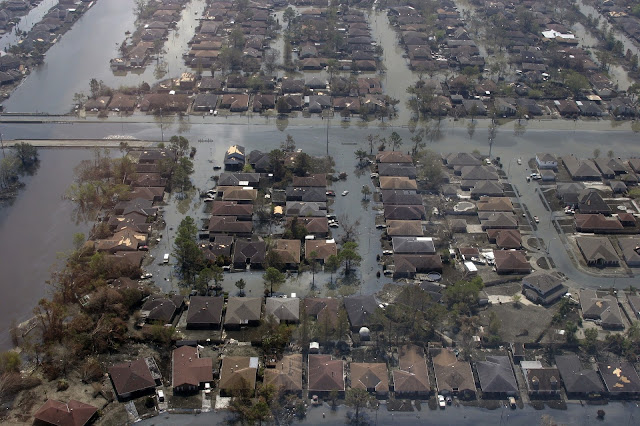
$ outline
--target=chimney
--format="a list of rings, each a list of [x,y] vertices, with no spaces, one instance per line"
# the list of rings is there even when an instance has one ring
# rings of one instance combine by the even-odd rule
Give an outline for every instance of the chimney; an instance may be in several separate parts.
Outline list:
[[[533,389],[538,390],[539,388],[539,380],[535,375],[531,380],[531,384]]]
[[[554,377],[556,376],[552,376],[550,379],[551,388],[554,390],[556,390],[558,387],[558,380]]]

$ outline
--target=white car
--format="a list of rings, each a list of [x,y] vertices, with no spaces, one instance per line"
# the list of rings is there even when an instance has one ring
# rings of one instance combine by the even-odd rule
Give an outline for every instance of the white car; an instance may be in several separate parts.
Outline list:
[[[383,250],[383,255],[392,255],[393,253],[393,251],[391,250]]]
[[[438,395],[437,398],[439,407],[442,409],[443,409],[446,407],[446,403],[445,399],[443,395]]]
[[[344,190],[341,195],[344,196],[348,195],[349,191],[348,190]]]

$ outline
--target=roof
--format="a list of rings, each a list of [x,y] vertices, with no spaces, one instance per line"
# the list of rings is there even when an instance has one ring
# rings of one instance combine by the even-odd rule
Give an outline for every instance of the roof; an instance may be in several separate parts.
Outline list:
[[[215,325],[219,325],[222,320],[222,312],[224,304],[224,297],[193,296],[191,297],[186,319],[187,325],[197,325],[201,324],[206,325],[210,324]]]
[[[258,366],[258,357],[229,356],[223,357],[218,388],[224,390],[255,389],[256,381],[256,377]]]
[[[250,173],[238,172],[234,173],[230,172],[223,172],[219,177],[217,184],[219,186],[249,186],[258,185],[260,181],[260,173]]]
[[[583,367],[578,356],[574,354],[568,355],[556,355],[555,360],[558,370],[568,393],[580,393],[582,394],[597,393],[604,391],[604,387],[596,371],[590,368],[586,369]]]
[[[482,165],[482,161],[472,154],[463,152],[461,153],[450,153],[444,157],[448,166],[450,167],[459,166],[477,166]]]
[[[318,319],[327,318],[332,325],[336,325],[337,321],[338,311],[341,304],[341,300],[336,298],[308,298],[310,297],[304,299],[305,314],[316,317]]]
[[[402,189],[417,190],[417,184],[414,179],[410,179],[406,177],[392,176],[379,176],[380,186],[381,189]]]
[[[255,201],[257,198],[257,189],[246,189],[238,187],[229,187],[223,191],[222,201]]]
[[[493,166],[477,165],[475,166],[465,166],[461,167],[461,179],[470,181],[487,180],[498,180],[498,174]]]
[[[416,168],[413,164],[409,163],[378,163],[378,172],[380,176],[403,176],[415,179],[417,174]]]
[[[519,249],[522,245],[522,238],[519,230],[515,229],[487,229],[487,235],[490,240],[494,240],[497,246],[502,249]]]
[[[361,296],[352,296],[344,298],[344,303],[347,314],[352,327],[360,327],[368,325],[370,318],[378,307],[378,303],[373,295],[365,295]]]
[[[548,163],[557,163],[557,157],[547,152],[545,153],[540,153],[536,154],[536,159],[541,162]]]
[[[576,236],[576,242],[582,253],[585,259],[589,263],[603,263],[601,262],[610,263],[618,263],[619,259],[615,250],[607,237]]]
[[[578,195],[578,208],[581,213],[599,213],[608,214],[612,212],[610,208],[599,193],[595,189],[591,188],[588,188],[581,191]]]
[[[381,191],[382,195],[382,200],[384,205],[422,205],[422,199],[420,195],[414,190],[386,190],[384,189]]]
[[[307,231],[308,234],[324,234],[328,233],[328,220],[325,215],[321,217],[297,217],[298,223],[303,225]],[[294,217],[287,217],[287,224],[289,224]]]
[[[483,196],[476,202],[477,210],[480,211],[490,211],[513,212],[513,205],[508,197],[495,197]]]
[[[172,351],[172,387],[177,387],[186,385],[191,386],[199,386],[200,384],[213,381],[213,362],[212,358],[200,358],[198,348],[186,345]]]
[[[523,367],[529,391],[540,392],[559,391],[560,387],[559,383],[560,381],[560,376],[557,368],[525,368]]]
[[[529,273],[531,270],[531,266],[522,252],[514,250],[494,250],[494,254],[497,272],[506,272]]]
[[[435,253],[435,246],[432,237],[392,237],[392,244],[394,253],[421,254],[431,254]]]
[[[159,321],[165,324],[171,322],[176,312],[184,303],[183,297],[179,295],[172,295],[168,296],[162,295],[151,295],[141,308],[141,315],[148,321]]]
[[[422,226],[422,222],[418,220],[387,220],[387,229],[386,231],[388,236],[411,236],[422,237],[424,233]]]
[[[239,325],[246,324],[250,321],[259,321],[260,319],[262,306],[262,299],[258,297],[229,297],[224,322],[225,325]]]
[[[616,298],[610,295],[599,296],[595,290],[588,290],[582,289],[579,294],[581,309],[584,318],[600,320],[603,327],[614,328],[620,328],[624,327],[621,311]]]
[[[326,187],[327,183],[326,174],[311,174],[313,175],[303,177],[295,176],[293,177],[292,186],[295,187]]]
[[[273,315],[277,323],[283,322],[296,323],[300,320],[300,299],[296,297],[292,298],[270,297],[266,298],[265,313],[265,318]]]
[[[430,391],[430,387],[429,376],[426,363],[426,359],[422,348],[413,344],[410,344],[399,347],[398,360],[399,362],[398,369],[393,371],[394,392],[405,393],[425,393]]]
[[[376,154],[376,161],[379,163],[414,163],[410,155],[397,151],[384,151]]]
[[[619,238],[618,243],[622,252],[624,258],[628,266],[633,267],[640,266],[640,237],[632,237],[630,238]]]
[[[574,218],[575,222],[576,230],[583,232],[587,232],[600,231],[607,232],[624,229],[622,223],[617,218],[608,218],[599,212],[598,214],[576,214]]]
[[[448,348],[436,348],[429,351],[431,352],[438,391],[442,393],[444,391],[453,392],[457,390],[471,390],[475,392],[476,388],[472,370],[469,362],[464,361],[460,361],[452,350]]]
[[[471,194],[477,196],[501,196],[505,193],[502,185],[495,181],[486,180],[477,182],[471,191]]]
[[[252,216],[253,212],[253,204],[239,204],[234,201],[214,201],[212,204],[211,216],[227,216],[244,217],[248,217]]]
[[[593,161],[584,159],[579,159],[573,156],[566,156],[561,158],[562,161],[573,179],[598,179],[601,177],[601,173],[597,168]]]
[[[150,369],[145,360],[141,358],[137,360],[120,363],[110,367],[108,371],[115,388],[118,395],[123,395],[132,393],[138,391],[142,391],[151,388],[155,388],[156,383],[152,376]]]
[[[385,393],[389,391],[389,383],[387,367],[386,363],[357,363],[353,362],[350,364],[351,382],[351,387],[354,388],[367,390],[372,389],[379,393]]]
[[[244,241],[240,240],[235,242],[233,258],[234,263],[246,263],[247,259],[253,264],[260,264],[264,261],[266,254],[266,243],[263,241]]]
[[[208,227],[209,232],[214,233],[239,234],[251,234],[253,229],[253,222],[249,220],[238,220],[238,217],[234,216],[211,216]]]
[[[486,393],[519,393],[518,388],[511,364],[508,356],[487,356],[485,361],[476,362],[476,369],[478,374],[481,390]]]
[[[302,390],[302,354],[292,354],[283,356],[281,360],[277,361],[274,368],[266,368],[264,371],[264,384],[271,384],[284,391],[297,392]]]
[[[611,362],[604,362],[598,363],[598,369],[605,383],[605,385],[608,391],[613,394],[626,393],[640,393],[640,378],[637,373],[632,364],[624,360],[618,360]]]
[[[341,360],[334,360],[331,355],[326,355],[310,354],[308,357],[308,388],[310,392],[317,391],[345,391],[345,386],[344,371],[345,363]]]
[[[275,241],[275,247],[272,248],[271,251],[277,253],[283,263],[288,264],[300,264],[301,244],[301,240],[291,240],[279,239]]]
[[[58,426],[85,426],[97,411],[97,407],[72,399],[66,404],[49,398],[34,414],[34,418],[39,421]]]
[[[522,279],[522,284],[527,286],[535,290],[539,294],[543,296],[556,291],[559,288],[565,288],[562,284],[562,280],[556,276],[545,272],[536,272],[527,276]]]
[[[300,216],[305,217],[309,216],[320,217],[326,217],[326,207],[327,207],[325,202],[309,202],[287,201],[286,204],[286,216]]]
[[[385,220],[421,220],[425,218],[426,214],[425,209],[423,205],[384,205],[384,216]]]
[[[305,258],[310,260],[312,252],[316,252],[315,259],[320,259],[326,261],[330,255],[337,255],[337,246],[334,240],[305,240]]]

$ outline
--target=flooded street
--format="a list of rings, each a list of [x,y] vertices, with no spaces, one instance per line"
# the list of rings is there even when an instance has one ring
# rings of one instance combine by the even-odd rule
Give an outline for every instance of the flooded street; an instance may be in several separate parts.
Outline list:
[[[63,200],[62,196],[73,180],[73,168],[82,160],[89,158],[92,154],[91,150],[79,149],[39,149],[40,167],[35,175],[24,179],[26,185],[11,205],[0,206],[0,269],[2,273],[1,288],[3,296],[0,300],[0,349],[8,349],[11,344],[8,333],[11,321],[21,322],[30,318],[32,310],[40,298],[47,296],[47,286],[44,282],[49,279],[54,265],[58,260],[58,254],[71,250],[73,243],[73,235],[78,232],[87,233],[91,224],[83,223],[76,223],[74,219],[74,206],[72,202]]]
[[[104,81],[109,87],[131,86],[146,82],[152,85],[158,80],[154,77],[155,62],[150,62],[142,74],[114,75],[110,68],[109,60],[118,56],[118,48],[124,39],[126,31],[134,31],[135,16],[133,12],[135,2],[131,0],[99,1],[76,22],[73,26],[47,53],[43,64],[32,72],[4,103],[5,111],[12,112],[45,112],[53,114],[63,114],[71,111],[74,94],[80,92],[89,93],[89,81],[93,78]],[[204,9],[206,0],[192,0],[182,12],[182,19],[178,24],[178,28],[169,33],[169,38],[165,45],[166,52],[162,58],[166,65],[167,74],[162,79],[177,76],[186,69],[182,56],[187,50],[187,42],[193,37],[198,18]]]

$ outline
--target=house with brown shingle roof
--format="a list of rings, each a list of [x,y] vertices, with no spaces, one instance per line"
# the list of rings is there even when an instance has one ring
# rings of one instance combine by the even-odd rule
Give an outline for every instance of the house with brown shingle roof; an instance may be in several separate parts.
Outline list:
[[[251,220],[253,213],[253,204],[239,204],[234,201],[215,201],[212,203],[212,207],[211,216],[231,216],[235,217],[239,220]]]
[[[423,205],[384,205],[384,216],[385,220],[424,220],[426,217],[426,213],[425,209]]]
[[[326,320],[334,327],[337,323],[337,319],[339,308],[342,304],[340,299],[334,298],[308,298],[303,301],[306,315],[312,317],[320,324],[323,324]]]
[[[386,363],[356,363],[352,362],[350,365],[350,372],[351,388],[356,389],[363,389],[370,393],[374,393],[378,397],[387,397],[389,392],[389,381],[387,367]]]
[[[433,362],[437,388],[439,393],[445,395],[458,395],[463,399],[471,399],[475,397],[476,391],[475,381],[473,375],[469,362],[459,360],[455,353],[449,348],[434,348],[430,350]]]
[[[514,213],[510,212],[479,212],[478,217],[480,221],[482,230],[493,229],[518,229],[518,223],[517,218]]]
[[[213,381],[213,362],[212,358],[200,358],[199,352],[197,347],[187,346],[183,346],[174,350],[172,354],[172,385],[174,389],[174,393],[181,393],[196,392],[206,384]]]
[[[212,216],[209,221],[208,229],[209,233],[209,238],[212,239],[219,235],[229,235],[239,237],[250,237],[253,232],[253,222],[249,220],[238,220],[238,217],[234,216]]]
[[[262,298],[258,297],[229,297],[224,322],[225,328],[239,328],[243,326],[257,326],[260,322],[262,307]]]
[[[599,213],[600,214],[576,214],[574,218],[575,222],[576,231],[581,232],[606,233],[614,233],[617,231],[622,231],[624,228],[620,221],[616,218],[608,218]]]
[[[379,179],[381,189],[388,189],[411,190],[417,190],[417,184],[415,180],[404,177],[390,176],[381,176]]]
[[[49,398],[36,412],[34,415],[35,420],[34,424],[40,424],[60,426],[83,426],[89,423],[94,417],[97,412],[97,408],[91,405],[72,399],[66,404]]]
[[[189,329],[218,329],[222,322],[222,314],[224,303],[224,297],[192,296],[189,301],[189,307],[187,312],[186,327]]]
[[[143,358],[133,361],[129,361],[114,365],[107,370],[119,400],[124,400],[146,394],[152,393],[158,384],[156,380],[162,379],[156,366],[153,373],[148,363],[151,363],[155,366],[155,361],[151,357],[149,361]]]
[[[253,268],[261,268],[264,262],[266,254],[266,243],[263,241],[249,241],[239,240],[234,243],[233,261],[234,267],[244,269],[249,265]]]
[[[273,316],[277,323],[294,324],[298,323],[300,318],[300,299],[296,297],[289,298],[271,297],[267,297],[265,305],[265,318]]]
[[[523,274],[527,274],[531,272],[531,266],[529,262],[522,251],[514,250],[494,250],[495,264],[496,270],[498,274],[506,274],[510,273]]]
[[[330,255],[337,255],[337,246],[334,240],[313,240],[305,240],[305,259],[309,260],[312,258],[312,253],[317,253],[313,257],[316,260],[322,263],[326,262]]]
[[[307,232],[307,235],[313,235],[317,237],[326,237],[328,233],[329,228],[328,224],[328,220],[325,215],[321,217],[297,217],[298,223],[304,226]],[[287,227],[293,219],[293,217],[287,217]]]
[[[238,187],[228,187],[224,192],[222,199],[224,201],[235,201],[239,203],[249,204],[254,202],[257,198],[257,189],[246,189]]]
[[[421,221],[399,220],[388,220],[386,232],[389,237],[401,237],[399,236],[407,237],[411,236],[422,237],[424,234]]]
[[[490,243],[495,243],[499,248],[504,249],[517,249],[521,248],[522,244],[522,238],[519,230],[515,229],[487,229],[487,235]]]
[[[381,163],[414,163],[410,155],[397,151],[385,151],[377,154],[376,157],[376,162]]]
[[[300,240],[291,240],[279,239],[274,242],[275,246],[271,248],[271,252],[277,253],[280,259],[286,266],[286,267],[291,269],[296,268],[300,264],[301,242]]]
[[[588,266],[608,267],[606,266],[619,266],[620,260],[613,246],[607,237],[596,237],[580,236],[576,238],[576,242]]]
[[[327,183],[326,174],[313,174],[308,176],[303,177],[295,176],[293,177],[292,186],[295,187],[326,187]]]
[[[220,378],[218,386],[222,394],[227,395],[231,395],[234,391],[243,390],[247,390],[253,393],[256,385],[256,377],[259,364],[257,357],[229,356],[225,356],[222,361],[222,366],[220,372]]]
[[[392,371],[395,395],[403,397],[412,397],[425,398],[430,394],[431,388],[424,350],[421,347],[411,344],[399,347],[398,353],[398,358],[399,364],[398,369]]]
[[[417,274],[433,272],[442,272],[443,265],[440,255],[434,254],[430,255],[426,254],[415,255],[401,254],[394,254],[393,256],[395,268],[393,273],[394,278],[413,278]]]
[[[514,210],[513,205],[508,197],[495,197],[483,196],[476,202],[477,210],[480,212],[513,212]]]
[[[272,385],[284,392],[289,393],[301,394],[302,390],[302,354],[291,354],[283,356],[283,358],[275,363],[275,368],[266,368],[264,371],[264,385]]]
[[[337,391],[339,395],[343,395],[345,390],[345,362],[341,360],[334,360],[331,355],[310,354],[308,357],[308,389],[310,394],[315,394],[323,396],[328,394],[333,391]]]

